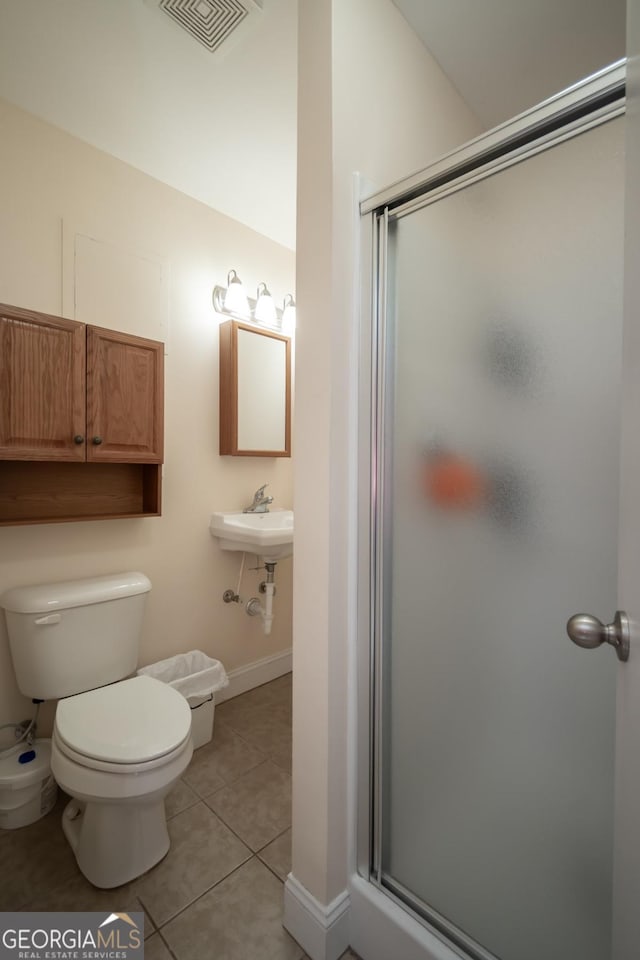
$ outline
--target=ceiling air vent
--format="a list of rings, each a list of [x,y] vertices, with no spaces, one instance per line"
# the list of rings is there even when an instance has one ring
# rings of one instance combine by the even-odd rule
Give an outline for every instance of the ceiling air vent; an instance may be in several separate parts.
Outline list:
[[[216,51],[239,26],[261,10],[263,0],[158,0],[158,6],[195,39],[212,52]]]

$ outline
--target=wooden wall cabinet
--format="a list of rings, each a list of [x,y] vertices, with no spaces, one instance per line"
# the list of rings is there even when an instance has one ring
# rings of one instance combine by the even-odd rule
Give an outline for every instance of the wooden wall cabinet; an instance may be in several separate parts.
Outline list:
[[[289,337],[234,320],[220,324],[220,454],[236,456],[291,457],[291,342]]]
[[[163,345],[157,342],[7,305],[0,305],[0,524],[8,524],[161,515],[161,466],[163,458]]]

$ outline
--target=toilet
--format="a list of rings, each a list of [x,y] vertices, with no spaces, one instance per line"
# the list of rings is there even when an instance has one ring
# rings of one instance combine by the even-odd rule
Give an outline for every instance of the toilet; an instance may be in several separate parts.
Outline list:
[[[112,888],[136,878],[159,862],[170,848],[163,800],[187,767],[192,756],[191,713],[187,701],[173,688],[147,676],[130,676],[136,670],[143,611],[151,583],[143,573],[129,572],[102,577],[11,589],[0,597],[6,616],[11,651],[18,687],[25,696],[39,700],[59,699],[52,738],[51,769],[57,783],[71,798],[63,813],[62,826],[82,872],[95,887]]]

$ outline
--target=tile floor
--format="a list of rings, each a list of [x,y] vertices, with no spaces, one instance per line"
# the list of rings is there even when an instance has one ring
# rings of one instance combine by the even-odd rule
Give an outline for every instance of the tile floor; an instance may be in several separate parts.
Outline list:
[[[191,765],[167,799],[171,848],[166,858],[148,873],[115,891],[100,891],[90,885],[80,873],[62,831],[59,819],[67,797],[60,796],[56,809],[35,824],[15,831],[0,831],[0,910],[72,910],[145,911],[145,960],[307,960],[303,950],[282,927],[283,882],[290,868],[291,763],[291,674],[216,706],[213,741],[195,752]],[[343,959],[356,957],[348,950]]]

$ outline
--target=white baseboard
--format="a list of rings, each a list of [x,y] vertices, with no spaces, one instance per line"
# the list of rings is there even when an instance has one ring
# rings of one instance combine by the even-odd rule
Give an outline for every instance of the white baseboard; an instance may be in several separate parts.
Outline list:
[[[216,693],[216,704],[240,695],[292,671],[292,652],[291,648],[263,658],[257,661],[229,671],[229,685]]]
[[[312,960],[338,960],[349,946],[349,921],[350,899],[346,889],[327,906],[321,903],[290,873],[284,887],[284,926],[294,938],[303,948]]]

